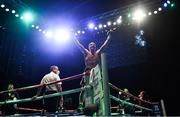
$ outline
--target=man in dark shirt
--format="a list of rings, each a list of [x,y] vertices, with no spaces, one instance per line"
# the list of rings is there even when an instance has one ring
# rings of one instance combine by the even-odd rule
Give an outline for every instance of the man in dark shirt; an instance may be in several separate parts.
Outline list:
[[[126,102],[131,102],[131,99],[129,95],[127,95],[129,92],[130,91],[126,88],[125,87],[123,91],[125,92],[119,92],[119,96],[118,94],[119,99],[120,99]],[[130,110],[131,112],[130,108],[131,107],[121,102],[119,104],[119,110],[118,108],[119,113],[124,114],[130,114]]]
[[[149,101],[149,96],[148,96],[146,91],[140,91],[139,96],[138,94],[138,98],[142,100]],[[142,109],[138,109],[134,112],[136,112],[136,115],[141,116],[147,116],[151,114],[149,112]],[[149,108],[150,108],[150,104],[143,102],[139,100],[140,101],[134,100],[137,101],[137,104],[144,107]]]
[[[17,104],[8,104],[3,107],[4,109],[3,114],[6,115],[13,115],[17,113],[17,109],[16,111]],[[6,101],[15,100],[19,98],[19,96],[17,92],[10,92],[10,91],[4,95],[5,102]],[[9,90],[13,90],[14,89],[14,85],[13,84],[9,84],[7,89]]]

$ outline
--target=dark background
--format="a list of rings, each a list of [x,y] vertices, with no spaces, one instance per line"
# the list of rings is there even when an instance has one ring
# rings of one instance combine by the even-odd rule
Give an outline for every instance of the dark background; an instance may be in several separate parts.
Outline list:
[[[179,53],[179,14],[178,1],[174,1],[176,2],[175,8],[170,8],[156,15],[153,15],[146,20],[143,24],[139,26],[131,24],[129,25],[122,25],[119,29],[112,33],[112,38],[109,44],[104,50],[107,54],[108,58],[109,74],[110,82],[122,89],[127,88],[132,94],[137,95],[142,90],[146,90],[152,102],[156,102],[163,98],[168,115],[180,115],[179,108],[179,98],[178,94],[179,84],[178,80],[179,76],[179,61],[178,57]],[[49,72],[49,67],[54,64],[59,66],[61,71],[61,78],[81,73],[84,68],[84,63],[83,56],[72,40],[66,48],[63,46],[57,49],[54,46],[52,42],[43,42],[46,38],[37,31],[30,28],[9,13],[5,13],[3,10],[0,10],[0,25],[6,28],[5,30],[0,29],[0,90],[6,90],[8,83],[13,83],[17,87],[21,87],[38,84],[43,76],[44,75]],[[79,0],[75,1],[71,0],[67,1],[63,0],[59,1],[53,1],[49,0],[45,1],[40,1],[32,0],[28,2],[24,0],[23,3],[24,3],[36,12],[39,19],[36,23],[41,24],[45,29],[47,25],[55,25],[60,19],[60,17],[66,17],[67,20],[74,18],[72,24],[81,22],[78,21],[84,21],[83,19],[111,10],[138,2],[137,0],[129,1],[123,0],[107,1]],[[97,33],[89,32],[90,33],[80,37],[80,41],[87,47],[87,44],[92,40],[97,43],[98,48],[102,44],[106,37],[106,32],[98,34]],[[134,37],[140,29],[145,31],[144,37],[147,42],[147,44],[144,48],[134,44]],[[78,104],[78,93],[70,96],[65,96],[65,100],[72,100],[69,104],[69,108],[76,108]],[[63,90],[66,90],[79,87],[80,80],[65,82],[63,85]],[[25,93],[20,91],[20,97],[23,98],[33,96],[36,92],[36,90],[29,90]],[[22,107],[36,107],[41,108],[38,104],[33,102],[34,103],[21,104]],[[26,8],[18,8],[14,4],[6,3],[10,6],[16,8],[20,11]],[[145,0],[146,4],[150,1]],[[44,48],[52,48],[49,50]],[[118,94],[113,92],[116,96]],[[159,4],[163,4],[160,1]]]

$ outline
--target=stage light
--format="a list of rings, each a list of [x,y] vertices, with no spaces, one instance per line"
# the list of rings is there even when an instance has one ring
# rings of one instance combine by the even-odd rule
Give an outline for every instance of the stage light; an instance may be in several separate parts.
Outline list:
[[[132,20],[135,20],[135,17],[132,17]]]
[[[82,32],[79,30],[76,32],[79,34]]]
[[[102,24],[99,24],[98,28],[99,27],[101,29],[103,27]]]
[[[142,21],[144,18],[144,14],[145,14],[143,10],[141,9],[137,9],[134,13],[133,15],[134,19],[138,22]]]
[[[39,29],[39,26],[34,27],[37,29]]]
[[[162,8],[158,8],[158,11],[162,11]]]
[[[157,11],[154,11],[154,14],[157,14]]]
[[[19,18],[23,20],[24,18],[24,16],[22,16]]]
[[[89,23],[88,26],[89,29],[93,29],[95,25],[93,24],[95,23]]]
[[[152,13],[150,12],[148,12],[148,15],[152,15]]]
[[[143,35],[144,33],[144,31],[142,30],[140,30],[140,35]]]
[[[110,26],[111,24],[110,20],[109,22],[108,20],[107,25]]]
[[[123,21],[121,19],[117,19],[117,23],[119,24]]]
[[[94,29],[97,30],[99,28],[95,27]]]
[[[16,11],[14,10],[10,11],[14,14]]]
[[[119,19],[122,19],[122,16],[119,16]]]
[[[85,31],[82,31],[82,34],[85,34]]]
[[[6,6],[3,4],[1,4],[1,8],[4,8]]]
[[[55,40],[55,41],[63,43],[68,41],[70,38],[70,32],[68,30],[64,29],[61,29],[56,31],[54,36]]]
[[[42,31],[43,34],[47,33],[45,32],[47,31]]]
[[[103,25],[104,28],[108,27],[106,26],[108,25]]]
[[[116,22],[113,22],[113,25],[116,25]]]
[[[144,13],[143,16],[146,17],[148,15]]]
[[[40,32],[43,30],[41,29],[37,30]]]
[[[164,7],[167,7],[167,3],[164,3]]]
[[[146,45],[146,41],[140,41],[140,46],[144,47]]]
[[[167,3],[169,4],[172,3],[168,0],[167,1]]]
[[[142,30],[141,29],[137,35],[136,33],[135,40],[135,44],[141,46],[142,47],[146,46],[146,42],[144,37],[143,34],[144,36],[144,31]]]
[[[7,12],[9,12],[9,9],[7,8],[4,10]]]
[[[175,6],[175,4],[173,2],[171,5],[171,8]]]
[[[36,25],[31,25],[32,28],[36,27],[34,26]]]
[[[131,16],[131,14],[129,12],[127,16],[128,16],[129,19]]]
[[[33,14],[30,12],[28,11],[23,14],[24,20],[25,22],[29,23],[33,21],[34,19]]]
[[[15,17],[19,17],[19,14],[15,14]]]
[[[47,38],[52,38],[53,34],[51,31],[47,31],[45,35]]]

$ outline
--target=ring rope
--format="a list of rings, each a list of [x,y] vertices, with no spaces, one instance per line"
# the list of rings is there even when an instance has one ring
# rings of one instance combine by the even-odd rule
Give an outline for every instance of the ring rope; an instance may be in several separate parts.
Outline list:
[[[28,108],[16,107],[16,111],[17,110],[29,111],[38,112],[42,112],[47,110],[40,109],[36,109]]]
[[[78,88],[66,91],[55,93],[47,95],[41,96],[36,97],[34,100],[32,98],[28,98],[16,100],[12,100],[1,102],[0,101],[0,105],[10,104],[19,103],[27,102],[32,101],[40,100],[45,98],[49,98],[61,96],[65,95],[70,94],[76,93],[81,91],[84,90],[88,89],[90,87],[86,87],[82,88]]]
[[[142,109],[148,111],[152,111],[154,110],[144,107],[140,106],[136,104],[133,104],[129,102],[122,100],[114,96],[110,95],[110,98],[118,102],[124,103],[124,104],[135,107],[139,109]]]
[[[35,88],[36,88],[49,85],[61,82],[66,81],[77,79],[81,78],[82,76],[90,74],[88,73],[90,72],[86,72],[76,75],[64,78],[61,79],[57,81],[44,84],[41,84],[29,86],[20,88],[12,89],[14,90],[9,90],[1,91],[0,94],[11,92],[21,91],[30,89]]]
[[[126,92],[125,92],[114,85],[110,83],[109,82],[110,87],[114,89],[127,95],[135,99],[145,103],[151,104],[153,103],[139,98],[138,97]]]

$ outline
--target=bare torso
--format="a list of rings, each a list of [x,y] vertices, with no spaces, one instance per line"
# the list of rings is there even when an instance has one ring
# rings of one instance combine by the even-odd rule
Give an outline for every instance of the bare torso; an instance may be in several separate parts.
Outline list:
[[[85,55],[85,62],[86,68],[90,69],[94,68],[98,63],[99,65],[100,59],[100,55],[98,51],[96,51],[93,55],[92,53],[88,51]]]

